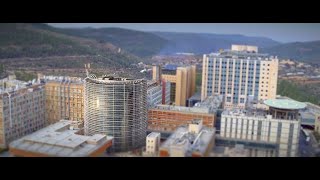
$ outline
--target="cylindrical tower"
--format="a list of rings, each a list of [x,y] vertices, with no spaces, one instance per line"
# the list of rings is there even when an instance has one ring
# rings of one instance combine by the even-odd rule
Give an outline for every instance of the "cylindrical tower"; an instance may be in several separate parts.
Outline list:
[[[147,97],[146,99],[147,91],[147,85],[146,80],[141,79],[137,80],[122,78],[117,78],[104,76],[101,78],[97,78],[93,75],[91,75],[85,79],[85,123],[84,123],[86,135],[100,134],[104,134],[115,137],[112,149],[116,152],[133,150],[141,147],[145,145],[147,122]]]

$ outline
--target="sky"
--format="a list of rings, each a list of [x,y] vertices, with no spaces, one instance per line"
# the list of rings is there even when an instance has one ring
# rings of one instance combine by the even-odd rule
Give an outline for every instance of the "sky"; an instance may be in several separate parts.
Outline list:
[[[290,42],[300,42],[320,40],[320,23],[47,23],[50,25],[55,27],[68,28],[76,28],[91,27],[95,28],[110,27],[117,27],[136,30],[145,31],[153,31],[176,32],[183,32],[204,33],[227,34],[239,34],[249,36],[267,37],[277,41],[285,43]]]

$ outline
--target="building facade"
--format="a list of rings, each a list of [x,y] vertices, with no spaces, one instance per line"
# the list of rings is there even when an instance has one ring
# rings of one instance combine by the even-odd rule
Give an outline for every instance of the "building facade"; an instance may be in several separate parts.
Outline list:
[[[153,66],[152,71],[153,75],[152,73],[152,77],[153,79],[151,80],[158,82],[160,82],[162,78],[161,75],[162,77],[162,71],[161,66]]]
[[[85,111],[84,115],[85,135],[92,135],[97,133],[109,135],[114,137],[114,141],[112,150],[116,152],[133,150],[145,146],[146,131],[147,123],[147,81],[142,79],[137,80],[103,76],[98,79],[95,75],[91,75],[85,79]]]
[[[254,142],[260,142],[264,144],[274,144],[278,146],[278,149],[275,156],[286,157],[292,157],[297,156],[299,143],[299,137],[301,120],[297,108],[299,107],[303,108],[305,105],[302,103],[286,100],[267,100],[266,103],[269,107],[269,111],[263,111],[233,110],[231,111],[227,110],[222,113],[221,118],[220,132],[220,136],[225,138],[236,139],[244,140]],[[292,107],[287,106],[287,104],[292,104]],[[284,106],[278,106],[278,104],[282,104]]]
[[[154,81],[150,81],[152,82],[148,82],[147,97],[147,103],[148,108],[152,108],[159,104],[162,104],[162,91],[163,93],[162,87],[161,85]]]
[[[47,76],[43,78],[45,82],[46,106],[46,118],[50,124],[55,123],[62,119],[83,122],[84,120],[84,82],[81,78],[71,77],[65,77]]]
[[[202,119],[203,121],[203,125],[211,128],[214,127],[215,122],[215,118],[216,116],[214,112],[210,112],[209,108],[196,107],[188,108],[190,107],[177,106],[163,105],[159,105],[154,108],[148,110],[148,130],[152,131],[161,132],[169,132],[169,133],[173,132],[180,126],[184,125],[188,125],[194,119]]]
[[[158,155],[160,147],[160,142],[161,134],[156,132],[153,132],[149,134],[146,139],[146,153],[151,156],[154,156]]]
[[[16,80],[1,81],[5,85],[0,88],[0,147],[4,148],[8,147],[9,143],[23,136],[27,135],[44,127],[48,124],[45,119],[45,92],[43,84],[33,83],[28,83]]]
[[[192,65],[193,66],[181,67],[177,67],[177,69],[173,70],[163,70],[162,73],[162,78],[171,83],[171,92],[170,90],[171,96],[171,102],[174,102],[175,105],[180,106],[186,106],[188,98],[189,98],[195,93],[196,85],[195,80],[196,82],[196,66]]]
[[[166,104],[169,105],[171,101],[170,102],[171,94],[171,84],[170,82],[163,79],[162,80],[162,104]]]
[[[225,96],[225,108],[240,108],[244,109],[250,95],[257,103],[259,108],[267,108],[262,104],[263,100],[276,98],[278,67],[278,58],[270,57],[264,54],[259,54],[255,52],[255,48],[248,48],[253,52],[243,51],[239,50],[249,50],[247,48],[237,47],[230,51],[225,51],[215,54],[204,55],[203,58],[202,86],[201,99],[205,99],[207,96],[220,94]]]
[[[161,81],[148,81],[147,98],[148,108],[152,108],[160,104],[170,104],[170,82],[163,80]]]

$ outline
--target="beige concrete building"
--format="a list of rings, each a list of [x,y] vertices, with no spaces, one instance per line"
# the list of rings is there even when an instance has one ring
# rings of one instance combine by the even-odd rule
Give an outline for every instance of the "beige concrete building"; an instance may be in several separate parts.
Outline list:
[[[175,103],[175,105],[180,106],[186,106],[186,102],[188,98],[189,98],[195,93],[196,85],[196,66],[192,65],[194,66],[180,67],[179,67],[175,70],[163,70],[162,78],[171,83],[171,101]]]
[[[12,80],[7,79],[3,79],[0,83],[0,137],[0,147],[5,148],[7,147],[9,143],[21,137],[29,134],[33,132],[46,126],[47,123],[45,119],[45,96],[44,85],[36,83],[35,80],[29,83],[12,79]]]
[[[152,71],[153,75],[152,76],[153,79],[151,80],[158,82],[160,82],[162,78],[161,75],[162,77],[162,71],[161,66],[153,66]]]
[[[160,146],[160,142],[161,134],[156,132],[151,132],[146,138],[146,150],[145,154],[148,156],[158,156]]]
[[[83,122],[84,118],[84,84],[81,78],[73,77],[63,77],[49,76],[45,76],[44,80],[46,82],[45,86],[46,102],[46,117],[47,121],[51,124],[55,123],[62,119]]]
[[[225,108],[239,108],[244,109],[249,98],[257,102],[257,107],[262,108],[266,108],[262,102],[267,99],[271,99],[276,98],[278,70],[278,59],[275,57],[269,57],[265,54],[258,54],[257,52],[241,51],[239,50],[258,50],[254,48],[232,47],[236,50],[226,51],[214,54],[204,55],[203,60],[202,85],[201,100],[205,99],[207,96],[220,94],[224,96],[225,100],[224,104]]]
[[[9,147],[9,151],[13,156],[24,157],[75,157],[98,156],[103,156],[107,149],[112,147],[113,137],[100,134],[96,134],[92,136],[85,136],[81,133],[83,125],[77,121],[72,121],[62,120],[58,122],[31,134],[10,143]]]

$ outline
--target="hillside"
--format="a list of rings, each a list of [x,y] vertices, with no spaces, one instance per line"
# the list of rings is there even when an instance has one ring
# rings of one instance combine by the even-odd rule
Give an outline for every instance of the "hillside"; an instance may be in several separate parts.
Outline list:
[[[269,47],[281,44],[280,43],[268,38],[260,37],[251,37],[240,35],[228,35],[220,34],[198,33],[184,33],[162,32],[152,32],[155,34],[169,41],[168,45],[159,53],[162,54],[173,54],[179,52],[188,52],[198,54],[202,54],[217,51],[220,49],[230,49],[232,44],[242,44],[255,45],[259,47],[259,48],[264,47]]]
[[[100,42],[108,42],[113,44],[131,53],[141,57],[147,57],[156,54],[162,50],[166,45],[168,41],[154,34],[145,32],[125,29],[119,28],[89,28],[75,29],[77,28],[69,29],[61,29],[55,28],[55,31],[58,32],[70,35],[75,36],[94,39]]]
[[[232,44],[241,44],[256,45],[260,47],[269,47],[281,44],[268,38],[260,37],[251,37],[240,35],[208,34],[210,33],[187,33],[165,32],[145,32],[120,28],[55,28],[51,27],[51,31],[74,36],[85,38],[95,39],[99,42],[109,42],[139,57],[149,57],[153,55],[166,54],[174,54],[178,52],[191,52],[197,54],[209,53],[213,51],[217,51],[220,49],[226,49],[230,48]],[[42,28],[48,28],[47,26]]]
[[[288,43],[275,46],[263,49],[260,51],[276,55],[281,58],[287,58],[295,60],[304,61],[309,62],[320,63],[320,41],[314,41],[310,42],[300,42]]]
[[[90,39],[76,37],[55,32],[53,28],[44,24],[34,24],[12,23],[0,23],[0,63],[9,67],[14,66],[26,67],[27,66],[33,67],[34,66],[43,67],[68,68],[83,67],[83,63],[80,59],[98,61],[102,66],[117,67],[125,67],[133,63],[140,62],[139,58],[124,51],[118,52],[118,48],[111,43],[101,42]],[[54,57],[55,61],[50,63],[48,59]]]
[[[319,87],[320,84],[310,84],[304,85],[296,83],[291,81],[285,80],[279,80],[278,83],[277,94],[289,97],[298,101],[305,102],[310,102],[314,104],[320,105],[320,97],[318,96],[320,88]]]

